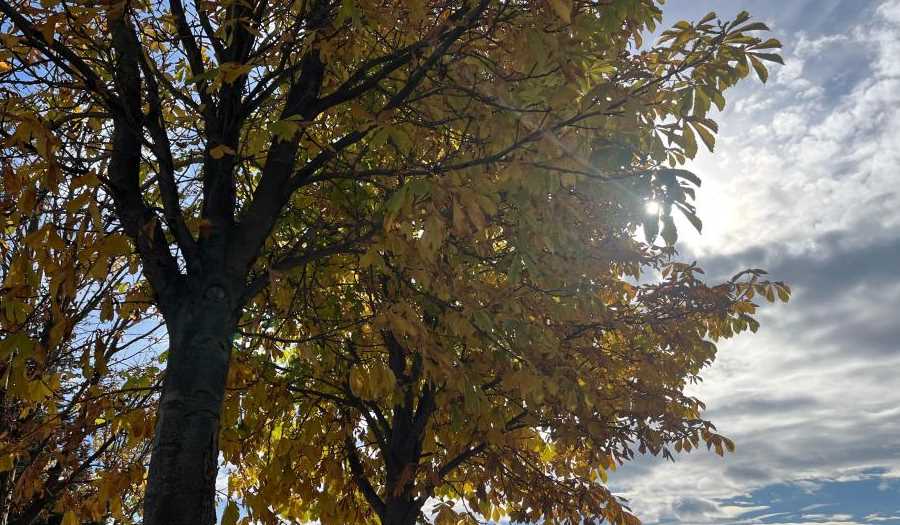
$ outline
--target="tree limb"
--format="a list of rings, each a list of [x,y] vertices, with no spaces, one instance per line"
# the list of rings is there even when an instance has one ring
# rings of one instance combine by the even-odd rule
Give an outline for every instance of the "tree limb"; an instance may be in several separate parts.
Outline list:
[[[367,501],[380,517],[384,514],[386,506],[366,476],[363,466],[357,453],[355,444],[351,434],[345,438],[345,447],[354,482],[360,489]]]

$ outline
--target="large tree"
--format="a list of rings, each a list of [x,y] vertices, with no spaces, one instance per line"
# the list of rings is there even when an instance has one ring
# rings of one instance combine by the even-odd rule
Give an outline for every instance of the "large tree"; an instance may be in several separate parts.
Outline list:
[[[284,520],[409,525],[433,514],[438,523],[456,523],[461,510],[470,523],[507,516],[514,522],[577,523],[598,520],[633,524],[637,519],[605,488],[606,472],[640,452],[672,456],[703,444],[721,454],[735,446],[700,415],[704,404],[683,391],[715,357],[715,340],[756,328],[754,296],[786,299],[789,291],[783,284],[763,281],[759,271],[742,272],[725,283],[705,284],[698,266],[673,261],[674,229],[670,210],[680,207],[692,217],[690,199],[700,180],[688,171],[659,167],[651,158],[616,157],[616,139],[642,144],[656,130],[640,124],[662,116],[651,98],[630,114],[597,120],[586,135],[610,137],[581,150],[551,142],[549,156],[559,163],[525,161],[487,166],[434,179],[406,181],[386,190],[355,191],[333,216],[386,201],[386,226],[364,244],[365,253],[343,255],[277,274],[271,290],[256,297],[243,324],[223,424],[223,453],[234,467],[228,487],[254,520],[269,524]],[[733,22],[680,23],[663,41],[694,31],[707,32],[711,41],[754,43],[740,32],[749,25],[743,15]],[[686,96],[681,78],[659,83],[671,98]],[[642,57],[651,64],[666,60],[671,50],[661,46]],[[727,82],[742,75],[741,69],[717,68],[711,58],[704,66],[723,73]],[[709,80],[701,70],[689,80],[702,97]],[[706,118],[702,99],[689,108],[691,117]],[[627,38],[609,45],[627,46]]]
[[[697,222],[679,178],[694,178],[685,172],[658,172],[663,162],[673,166],[696,153],[698,138],[712,148],[716,126],[706,115],[711,104],[723,106],[722,92],[754,68],[763,79],[770,49],[779,45],[746,34],[765,27],[747,21],[747,15],[724,27],[708,17],[696,25],[678,24],[663,46],[641,52],[643,30],[653,30],[661,12],[653,0],[574,1],[569,0],[368,2],[327,0],[195,2],[93,2],[0,0],[0,86],[5,94],[4,124],[14,128],[5,146],[38,151],[46,165],[28,175],[45,180],[93,175],[112,199],[117,223],[132,243],[167,331],[169,344],[144,505],[144,524],[213,523],[220,419],[234,340],[240,324],[283,323],[260,305],[284,292],[270,285],[282,276],[321,267],[330,275],[340,272],[347,254],[365,254],[365,267],[414,241],[431,250],[441,247],[426,218],[402,219],[426,193],[436,203],[426,212],[451,221],[456,232],[472,229],[487,237],[470,245],[490,248],[490,231],[505,190],[484,194],[497,176],[545,185],[544,196],[583,180],[603,181],[616,191],[595,195],[633,224],[641,221],[648,236],[674,241],[673,208]],[[534,251],[500,254],[495,262],[514,274],[537,271],[538,253],[554,249],[548,232],[565,233],[552,214],[540,218],[521,215],[518,232]],[[334,302],[353,281],[320,279],[314,274],[301,281],[311,294],[328,285]],[[661,216],[638,220],[646,199],[663,201]],[[607,214],[584,215],[579,227],[603,229]],[[435,197],[434,191],[447,181],[472,188]],[[89,199],[70,201],[71,208],[92,206]],[[419,225],[405,236],[391,233]],[[405,323],[426,322],[410,314]]]

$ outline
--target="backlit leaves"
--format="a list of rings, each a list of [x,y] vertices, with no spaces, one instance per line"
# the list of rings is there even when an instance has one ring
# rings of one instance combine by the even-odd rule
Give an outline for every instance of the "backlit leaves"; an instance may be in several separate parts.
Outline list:
[[[111,440],[87,471],[93,476],[62,493],[51,511],[69,510],[62,519],[131,521],[154,416],[148,408],[167,357],[148,343],[129,358],[118,358],[165,289],[144,282],[159,259],[171,258],[174,289],[198,275],[191,251],[232,241],[230,227],[268,225],[256,252],[234,264],[242,245],[200,263],[248,269],[218,442],[231,471],[223,522],[376,523],[383,502],[438,502],[433,517],[439,524],[481,520],[558,523],[595,519],[625,525],[638,521],[605,485],[615,466],[643,452],[665,456],[705,444],[720,455],[734,446],[702,418],[703,404],[683,391],[715,357],[715,341],[757,328],[755,297],[786,301],[790,289],[753,270],[721,284],[706,284],[698,267],[675,260],[675,210],[700,230],[695,201],[701,178],[679,166],[714,145],[718,127],[711,114],[725,107],[725,92],[752,71],[764,82],[779,42],[755,36],[766,28],[742,13],[732,22],[709,14],[697,22],[679,21],[652,46],[642,40],[663,18],[652,1],[390,2],[343,0],[314,11],[319,2],[270,2],[252,16],[234,16],[253,2],[202,2],[192,7],[186,36],[167,4],[117,4],[107,10],[45,2],[19,2],[41,36],[0,35],[0,83],[9,97],[0,105],[3,155],[3,247],[2,368],[17,427],[60,446],[68,469]],[[148,205],[130,225],[126,206],[109,202],[109,191],[117,189],[109,159],[121,85],[107,29],[110,16],[133,23],[140,52],[140,137],[136,202]],[[49,492],[51,458],[26,451],[31,440],[0,440],[0,468],[31,475],[17,502]],[[81,58],[77,68],[42,45],[52,40]],[[70,417],[55,427],[43,419],[70,406]]]

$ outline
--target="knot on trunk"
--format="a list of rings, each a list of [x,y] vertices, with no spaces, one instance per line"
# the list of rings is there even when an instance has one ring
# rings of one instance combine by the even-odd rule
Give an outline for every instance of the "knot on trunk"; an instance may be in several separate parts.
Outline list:
[[[204,293],[204,297],[208,300],[218,302],[225,302],[227,295],[225,290],[222,286],[214,285],[207,288]]]

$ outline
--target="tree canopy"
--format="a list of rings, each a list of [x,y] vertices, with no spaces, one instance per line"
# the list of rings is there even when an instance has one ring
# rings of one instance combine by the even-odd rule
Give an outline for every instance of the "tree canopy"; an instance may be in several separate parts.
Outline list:
[[[0,433],[0,497],[43,502],[27,524],[54,514],[66,522],[138,519],[149,525],[214,523],[219,451],[231,469],[224,521],[243,521],[412,524],[431,515],[441,524],[480,517],[567,523],[589,520],[636,524],[636,518],[606,488],[607,472],[640,452],[665,455],[706,445],[720,454],[734,446],[700,415],[704,405],[683,391],[715,357],[715,341],[756,327],[754,295],[786,300],[790,290],[753,269],[717,285],[704,283],[699,266],[678,261],[676,219],[701,229],[693,199],[701,178],[681,166],[703,146],[712,151],[718,128],[709,110],[724,107],[726,91],[752,71],[764,82],[780,42],[759,36],[769,28],[744,13],[727,22],[712,13],[695,22],[679,22],[653,43],[643,41],[663,18],[655,0],[456,0],[385,2],[358,0],[108,2],[0,0],[0,146],[3,152],[3,301],[0,352],[6,434]],[[161,322],[167,348],[147,344]],[[32,425],[42,428],[37,449],[24,438]]]

